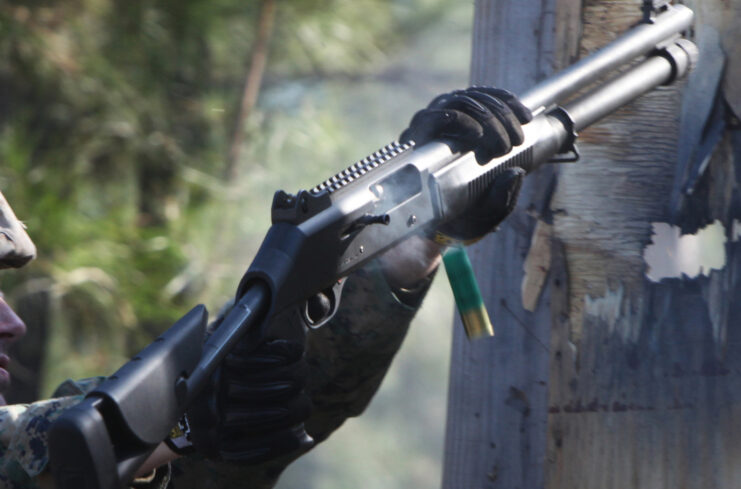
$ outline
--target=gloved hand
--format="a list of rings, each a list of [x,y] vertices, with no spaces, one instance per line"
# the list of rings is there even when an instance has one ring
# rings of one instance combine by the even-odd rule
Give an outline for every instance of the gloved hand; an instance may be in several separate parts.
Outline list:
[[[400,136],[400,142],[414,141],[418,147],[432,140],[442,140],[451,146],[454,151],[473,150],[479,163],[483,165],[493,158],[508,153],[513,146],[523,143],[522,125],[533,119],[530,111],[511,93],[505,90],[487,87],[472,87],[465,90],[459,90],[438,96],[427,107],[414,115],[409,126]],[[394,288],[410,289],[429,275],[439,264],[440,252],[444,246],[457,242],[472,243],[495,229],[515,207],[525,172],[519,168],[506,169],[494,179],[487,192],[461,217],[443,225],[432,238],[434,242],[413,237],[385,253],[381,258],[381,266],[390,285]]]
[[[303,356],[304,350],[301,344],[285,340],[272,340],[251,351],[242,342],[229,354],[214,378],[211,388],[201,395],[187,413],[194,449],[210,458],[243,464],[256,464],[293,452],[306,451],[314,442],[303,430],[303,423],[309,416],[311,407],[310,400],[304,392],[308,370]]]
[[[465,90],[458,90],[436,97],[427,108],[416,113],[409,126],[400,137],[400,141],[405,142],[411,139],[420,145],[432,140],[444,140],[453,146],[453,150],[460,151],[473,150],[479,164],[485,164],[493,158],[508,153],[514,146],[522,144],[524,138],[521,125],[533,120],[530,111],[511,93],[505,90],[488,87],[472,87]],[[436,240],[444,244],[450,241],[473,242],[497,227],[514,208],[521,188],[524,171],[518,168],[505,170],[495,178],[486,194],[479,199],[465,215],[439,229]]]
[[[518,167],[505,170],[495,178],[486,193],[462,216],[440,226],[433,239],[440,244],[451,244],[455,242],[461,242],[467,245],[475,242],[487,234],[495,230],[504,219],[514,210],[525,175],[525,171]]]
[[[521,126],[533,119],[529,109],[524,106],[515,95],[506,90],[489,87],[472,87],[465,90],[458,90],[438,96],[427,107],[414,115],[409,126],[400,136],[400,142],[414,141],[418,146],[433,140],[445,140],[453,144],[458,151],[474,150],[478,162],[483,165],[493,158],[508,153],[512,147],[523,143],[524,138]]]

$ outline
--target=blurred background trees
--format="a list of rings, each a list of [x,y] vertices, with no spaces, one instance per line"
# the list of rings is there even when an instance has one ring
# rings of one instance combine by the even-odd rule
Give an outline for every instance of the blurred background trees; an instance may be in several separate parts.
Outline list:
[[[213,313],[230,296],[268,226],[272,192],[309,187],[396,137],[413,113],[439,92],[466,85],[473,6],[436,0],[237,1],[233,0],[4,0],[0,7],[0,186],[40,249],[38,260],[22,271],[0,274],[0,286],[29,324],[29,335],[13,356],[14,403],[47,396],[62,379],[110,373],[193,305],[202,301]],[[285,480],[301,480],[302,487],[414,487],[438,485],[450,331],[441,317],[452,317],[452,304],[444,284],[417,321],[433,323],[414,327],[406,346],[369,413],[300,464]],[[245,80],[261,80],[258,88],[252,82],[246,95]]]

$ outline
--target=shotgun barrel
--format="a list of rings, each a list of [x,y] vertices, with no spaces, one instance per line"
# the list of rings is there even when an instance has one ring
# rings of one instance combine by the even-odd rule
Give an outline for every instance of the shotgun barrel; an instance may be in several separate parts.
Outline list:
[[[691,27],[694,17],[693,11],[684,5],[674,5],[669,7],[654,18],[652,23],[642,23],[623,34],[613,42],[532,88],[521,96],[521,102],[536,115],[553,107],[597,80],[630,62],[659,48],[674,40]]]

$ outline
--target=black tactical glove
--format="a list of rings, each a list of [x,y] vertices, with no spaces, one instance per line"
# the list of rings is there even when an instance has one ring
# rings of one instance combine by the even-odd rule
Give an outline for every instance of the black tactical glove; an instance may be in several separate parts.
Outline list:
[[[521,144],[524,139],[521,125],[533,120],[530,111],[511,93],[505,90],[488,87],[472,87],[465,90],[458,90],[436,97],[427,107],[414,115],[409,126],[400,136],[400,142],[414,141],[418,146],[433,140],[444,140],[451,143],[457,151],[474,150],[478,162],[483,165],[493,158],[508,153],[513,146]]]
[[[311,407],[310,400],[303,390],[306,383],[308,369],[303,356],[304,350],[301,344],[285,340],[271,340],[251,352],[246,344],[240,343],[228,356],[214,377],[211,388],[201,395],[187,413],[193,445],[196,451],[210,458],[243,464],[257,464],[289,453],[303,451],[311,447],[313,441],[303,430],[303,423],[309,416]]]
[[[454,241],[470,244],[478,240],[487,234],[494,231],[499,225],[515,208],[525,174],[521,168],[515,167],[504,171],[496,177],[485,194],[473,205],[471,209],[462,216],[440,226],[434,240],[444,245]]]
[[[413,139],[418,146],[433,140],[442,140],[451,145],[454,151],[473,150],[479,164],[485,164],[493,158],[508,153],[513,147],[522,143],[524,139],[521,125],[533,120],[530,111],[511,93],[505,90],[488,87],[472,87],[465,90],[459,90],[438,96],[424,109],[415,114],[409,126],[400,137],[401,143]],[[436,242],[446,244],[455,241],[472,242],[492,231],[506,218],[515,206],[525,172],[519,168],[505,169],[494,180],[488,190],[465,215],[441,227],[435,237]]]

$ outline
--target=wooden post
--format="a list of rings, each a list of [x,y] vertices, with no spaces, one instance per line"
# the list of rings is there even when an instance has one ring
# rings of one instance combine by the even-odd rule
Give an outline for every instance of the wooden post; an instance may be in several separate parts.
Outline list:
[[[738,44],[741,1],[702,0],[688,3],[698,15],[695,31],[702,55],[701,66],[684,87],[660,89],[581,134],[583,160],[579,164],[531,175],[517,210],[501,231],[473,250],[472,257],[486,295],[498,336],[484,344],[467,344],[458,327],[454,341],[444,477],[444,488],[654,488],[658,487],[721,488],[741,487],[741,443],[741,312],[741,137],[738,130],[741,89],[737,83],[741,53]],[[481,0],[477,5],[472,77],[475,83],[490,83],[522,91],[550,66],[564,62],[580,30],[582,53],[600,47],[640,18],[640,1],[539,2]],[[714,252],[715,266],[694,277],[692,270],[660,279],[659,263],[679,263],[677,254],[688,255],[687,237],[713,225],[725,242],[699,246]],[[656,245],[655,230],[668,229],[686,244]],[[703,141],[709,143],[709,163],[698,179],[693,177],[701,167]],[[583,20],[582,29],[565,29],[560,23]],[[548,273],[542,292],[532,275]],[[691,197],[683,194],[689,181],[695,186]],[[523,290],[523,272],[529,277]]]
[[[517,209],[499,231],[468,250],[476,270],[485,270],[477,275],[496,333],[495,338],[471,343],[466,339],[460,324],[456,325],[453,344],[443,484],[444,489],[479,488],[537,488],[543,486],[547,422],[547,392],[550,333],[550,313],[548,307],[540,303],[533,313],[523,310],[521,295],[523,266],[537,222],[536,215],[545,209],[554,181],[553,168],[545,168],[527,178]],[[521,93],[552,72],[556,66],[563,66],[575,50],[578,28],[567,30],[578,18],[580,2],[568,0],[481,0],[476,2],[471,83],[497,86]]]

